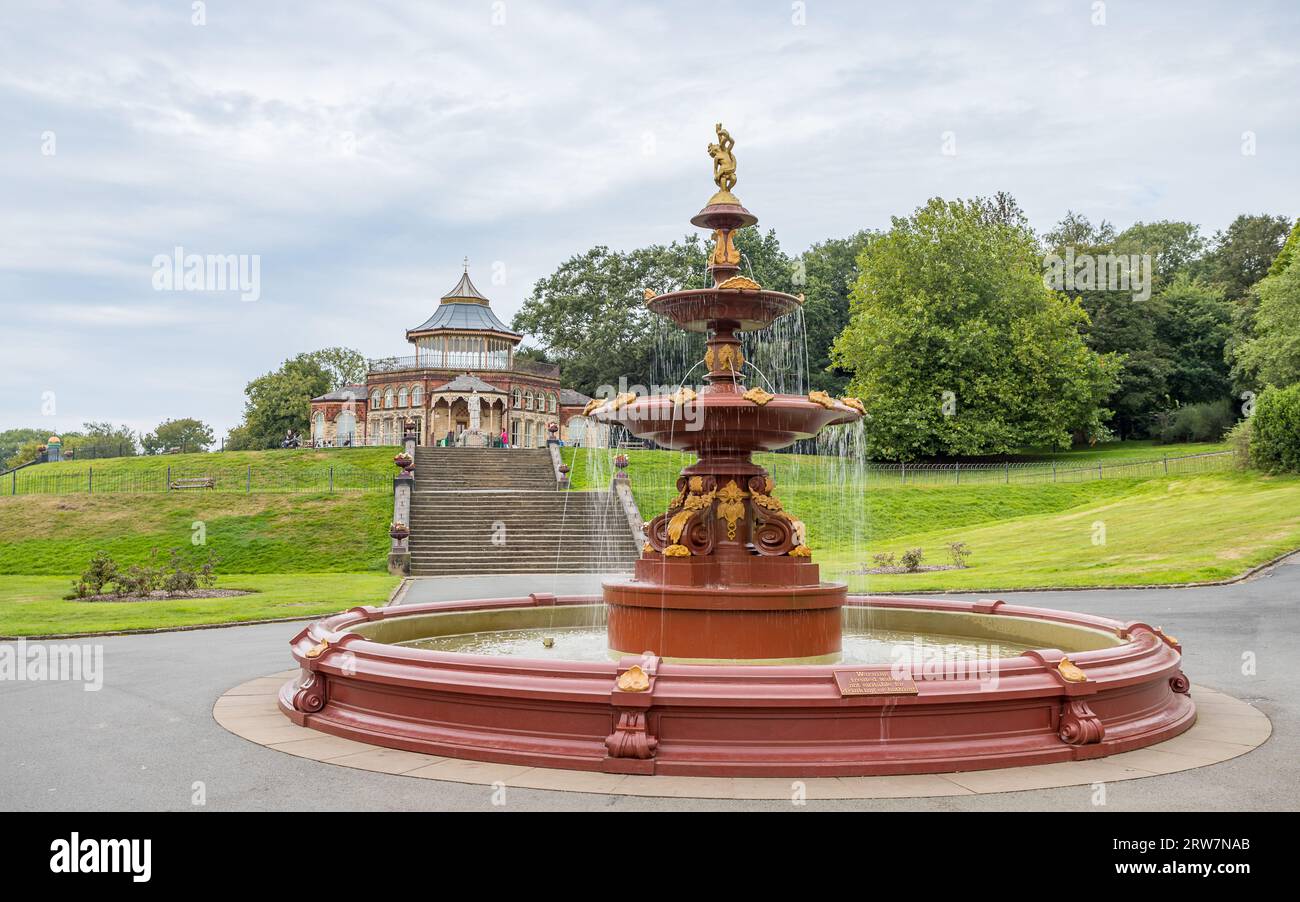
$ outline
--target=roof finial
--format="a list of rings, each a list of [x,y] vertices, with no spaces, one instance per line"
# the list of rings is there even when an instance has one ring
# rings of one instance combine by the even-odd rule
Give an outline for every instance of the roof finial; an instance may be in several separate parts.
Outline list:
[[[466,275],[468,271],[468,256],[463,257],[463,271]]]

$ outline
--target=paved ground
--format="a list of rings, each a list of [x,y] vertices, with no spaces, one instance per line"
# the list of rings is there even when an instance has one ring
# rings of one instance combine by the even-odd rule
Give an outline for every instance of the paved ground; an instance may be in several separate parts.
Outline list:
[[[213,701],[235,684],[287,667],[287,641],[303,624],[268,625],[100,639],[104,652],[104,687],[88,693],[76,682],[0,682],[0,720],[5,738],[0,745],[0,809],[188,809],[199,780],[206,790],[206,807],[213,809],[480,809],[492,808],[490,787],[420,780],[333,767],[256,746],[225,731],[210,718]],[[1163,626],[1185,645],[1185,673],[1194,681],[1252,702],[1273,720],[1274,736],[1260,749],[1232,761],[1179,774],[1111,784],[1107,791],[1107,809],[1300,809],[1300,703],[1293,684],[1300,665],[1300,560],[1293,560],[1258,578],[1235,586],[1192,589],[1017,593],[1014,601],[1146,621]],[[951,798],[806,803],[809,809],[896,810],[992,810],[1093,809],[1091,787]],[[791,809],[789,804],[619,797],[511,789],[507,809]],[[502,595],[557,590],[556,576],[518,577]],[[418,598],[448,597],[454,581],[440,580],[417,583]],[[496,593],[497,584],[463,579],[459,597]],[[1243,673],[1244,655],[1254,659],[1255,673]]]

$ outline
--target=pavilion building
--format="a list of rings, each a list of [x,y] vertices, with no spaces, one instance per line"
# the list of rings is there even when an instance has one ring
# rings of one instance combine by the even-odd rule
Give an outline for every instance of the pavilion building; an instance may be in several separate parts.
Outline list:
[[[473,446],[497,444],[504,430],[512,447],[544,447],[552,423],[587,439],[582,444],[593,444],[602,436],[581,412],[587,396],[561,388],[559,366],[520,358],[515,353],[523,335],[510,330],[492,311],[489,300],[471,283],[467,264],[460,280],[425,321],[404,333],[413,350],[411,355],[370,360],[365,384],[348,386],[311,400],[311,439],[315,445],[400,445],[405,425],[413,424],[422,445],[446,441]]]

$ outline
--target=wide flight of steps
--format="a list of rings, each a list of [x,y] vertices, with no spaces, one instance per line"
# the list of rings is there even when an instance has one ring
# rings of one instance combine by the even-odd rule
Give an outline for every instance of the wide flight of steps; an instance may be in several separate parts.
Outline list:
[[[440,576],[533,572],[628,572],[639,552],[616,497],[608,492],[557,491],[549,450],[420,447],[416,449],[415,486],[411,501],[411,575]]]

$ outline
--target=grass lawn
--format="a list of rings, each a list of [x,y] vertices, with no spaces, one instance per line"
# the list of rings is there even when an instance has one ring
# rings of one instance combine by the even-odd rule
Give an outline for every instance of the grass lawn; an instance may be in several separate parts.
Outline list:
[[[169,481],[203,476],[213,481],[212,487],[184,489],[172,493],[190,495],[364,490],[383,493],[391,490],[391,479],[396,473],[392,459],[397,449],[388,447],[330,449],[292,449],[259,451],[180,454],[62,461],[29,466],[0,479],[0,495],[49,494],[168,493]]]
[[[298,449],[284,449],[155,455],[80,460],[76,459],[36,465],[26,469],[26,473],[64,474],[83,471],[93,467],[97,475],[122,472],[165,471],[169,465],[176,471],[199,472],[210,469],[274,467],[287,472],[299,472],[331,467],[351,467],[392,476],[395,472],[392,459],[399,449],[395,447],[358,447],[354,448]]]
[[[1122,492],[1059,511],[1035,513],[978,524],[944,523],[906,534],[878,536],[869,546],[870,552],[923,548],[929,564],[948,563],[947,542],[961,540],[974,550],[967,569],[926,573],[889,575],[847,575],[845,571],[862,568],[871,553],[822,544],[812,535],[815,556],[828,576],[848,581],[853,592],[927,592],[943,590],[1160,584],[1228,579],[1279,555],[1300,548],[1300,477],[1263,477],[1246,474],[1216,474],[1183,479],[1153,479],[1128,485]],[[902,504],[914,489],[895,489]],[[1094,543],[1104,529],[1104,544]]]
[[[379,493],[289,494],[242,494],[179,492],[156,494],[52,495],[0,496],[0,574],[79,574],[96,552],[103,549],[124,565],[146,561],[151,548],[157,548],[164,559],[172,547],[187,553],[213,551],[219,559],[218,573],[277,573],[323,571],[384,571],[389,541],[385,531],[392,515],[392,497]],[[195,548],[196,524],[202,524],[207,545]]]
[[[1055,483],[920,486],[863,480],[861,471],[835,458],[813,458],[796,455],[754,455],[774,476],[777,494],[787,509],[806,523],[811,546],[827,577],[847,580],[854,591],[900,592],[1071,586],[1161,584],[1228,579],[1285,552],[1300,548],[1300,477],[1274,477],[1231,471],[1181,477],[1127,478]],[[662,511],[674,493],[677,470],[694,457],[674,452],[631,451],[628,474],[642,515],[647,519]],[[868,568],[872,553],[923,547],[927,564],[948,564],[947,543],[964,540],[974,551],[966,570],[894,575],[849,575],[847,571]],[[608,452],[566,449],[576,487],[605,485],[609,475]],[[1141,459],[1166,448],[1195,453],[1220,446],[1155,446],[1141,442],[1139,448],[1078,452]],[[1094,523],[1105,524],[1105,544],[1093,545]]]
[[[221,576],[218,588],[255,590],[257,594],[236,597],[146,602],[80,602],[61,599],[70,587],[70,576],[0,576],[0,636],[29,636],[57,633],[89,633],[176,627],[235,621],[250,621],[309,616],[331,613],[361,604],[384,605],[399,579],[384,573],[300,573],[291,575],[239,574]]]

